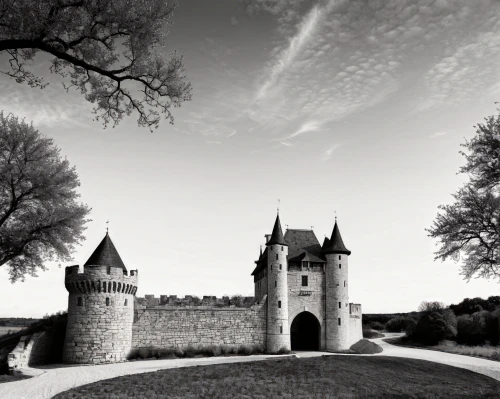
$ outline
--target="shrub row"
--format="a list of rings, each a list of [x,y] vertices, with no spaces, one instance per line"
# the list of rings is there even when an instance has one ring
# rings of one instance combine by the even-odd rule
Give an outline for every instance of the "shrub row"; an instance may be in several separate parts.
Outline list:
[[[209,357],[225,355],[246,355],[265,354],[264,346],[256,344],[254,345],[241,345],[237,346],[223,345],[197,346],[189,346],[183,349],[173,348],[163,348],[147,347],[132,349],[127,358],[128,360],[157,359],[191,358],[198,357]],[[277,354],[285,354],[291,352],[283,348]]]

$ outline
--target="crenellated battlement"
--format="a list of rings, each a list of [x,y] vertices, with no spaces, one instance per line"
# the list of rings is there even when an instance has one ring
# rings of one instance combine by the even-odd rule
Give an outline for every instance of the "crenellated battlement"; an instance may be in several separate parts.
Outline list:
[[[228,296],[223,296],[222,298],[218,298],[215,296],[204,296],[200,298],[196,296],[187,295],[184,297],[177,297],[177,295],[161,295],[158,297],[154,297],[154,295],[146,295],[143,297],[136,297],[135,302],[136,308],[153,308],[151,307],[162,308],[189,307],[204,308],[210,307],[223,308],[223,307],[232,308],[249,308],[253,306],[258,306],[263,302],[265,298],[263,298],[259,302],[256,297]]]
[[[88,265],[81,268],[79,265],[66,267],[65,272],[65,286],[70,294],[114,293],[122,293],[134,295],[137,290],[138,274],[137,270],[131,270],[130,273],[120,268],[97,265]]]

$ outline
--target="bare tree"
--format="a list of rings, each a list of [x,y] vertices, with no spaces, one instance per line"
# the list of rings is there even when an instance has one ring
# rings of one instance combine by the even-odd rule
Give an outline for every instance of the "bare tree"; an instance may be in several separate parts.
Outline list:
[[[6,117],[0,111],[0,266],[8,266],[11,281],[23,280],[26,274],[35,275],[37,270],[45,270],[44,262],[50,260],[69,260],[75,245],[84,239],[83,233],[90,209],[85,205],[77,202],[79,195],[75,190],[80,184],[75,170],[66,159],[62,160],[59,149],[54,145],[52,140],[43,136],[30,125],[11,115]]]
[[[167,56],[162,54],[175,4],[161,0],[0,0],[0,53],[5,52],[10,55],[10,71],[3,71],[20,83],[26,83],[32,87],[45,87],[43,80],[28,69],[37,53],[43,52],[53,56],[50,71],[65,77],[65,89],[75,87],[90,102],[95,105],[93,111],[97,120],[101,119],[106,127],[111,121],[114,127],[125,115],[129,115],[134,111],[138,112],[138,125],[157,129],[161,113],[173,124],[173,117],[169,110],[171,106],[178,106],[191,98],[191,86],[183,74],[183,59],[174,52]]]

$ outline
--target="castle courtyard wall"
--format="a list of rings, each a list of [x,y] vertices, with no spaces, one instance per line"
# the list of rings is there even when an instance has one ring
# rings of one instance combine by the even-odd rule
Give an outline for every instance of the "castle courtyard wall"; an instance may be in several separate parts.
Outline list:
[[[247,345],[266,345],[266,300],[265,296],[259,303],[255,303],[248,307],[202,305],[175,306],[175,303],[159,305],[160,300],[152,300],[150,296],[148,301],[154,305],[142,305],[136,302],[134,322],[132,329],[132,348],[150,347],[163,348],[185,348],[189,346],[226,345],[232,346]]]
[[[349,304],[350,308],[349,327],[349,347],[351,346],[363,338],[362,327],[362,310],[360,304],[354,304]]]

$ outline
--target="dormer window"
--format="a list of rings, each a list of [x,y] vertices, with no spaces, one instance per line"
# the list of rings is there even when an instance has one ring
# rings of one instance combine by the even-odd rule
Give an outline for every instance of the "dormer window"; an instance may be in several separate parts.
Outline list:
[[[305,268],[309,268],[309,262],[307,261],[303,261],[302,263],[302,267]]]

